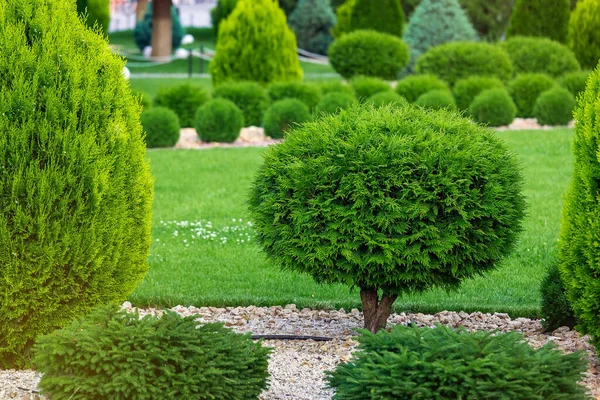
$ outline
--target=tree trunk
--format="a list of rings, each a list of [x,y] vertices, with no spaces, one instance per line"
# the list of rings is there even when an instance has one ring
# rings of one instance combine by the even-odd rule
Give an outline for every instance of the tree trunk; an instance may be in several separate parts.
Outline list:
[[[152,41],[152,57],[163,57],[170,56],[172,51],[172,23],[171,12],[172,0],[153,0],[153,18]]]
[[[139,0],[137,1],[136,12],[136,22],[142,21],[144,18],[145,13],[148,1],[149,0]]]
[[[387,320],[391,312],[392,306],[398,296],[397,294],[387,295],[383,293],[381,300],[379,299],[377,290],[375,289],[361,288],[360,294],[363,307],[364,321],[364,327],[373,333],[374,333],[386,327]]]

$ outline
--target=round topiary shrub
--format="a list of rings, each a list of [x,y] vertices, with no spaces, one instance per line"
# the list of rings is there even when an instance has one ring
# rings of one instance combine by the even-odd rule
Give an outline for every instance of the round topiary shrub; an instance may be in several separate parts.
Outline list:
[[[251,340],[249,334],[239,335],[217,323],[199,325],[195,320],[197,316],[182,318],[176,313],[168,311],[161,317],[147,315],[142,318],[136,313],[128,313],[112,305],[96,308],[88,317],[74,321],[67,327],[40,338],[35,347],[35,361],[42,376],[39,386],[43,393],[54,399],[206,399],[237,400],[256,399],[267,386],[269,349]]]
[[[349,107],[356,102],[355,97],[346,93],[340,92],[334,92],[323,96],[316,109],[320,112],[331,113],[335,113],[341,109],[345,109]]]
[[[96,305],[112,301],[122,302],[142,280],[148,268],[153,188],[139,116],[142,109],[122,74],[125,62],[112,52],[105,38],[87,29],[77,14],[75,2],[59,0],[3,0],[0,4],[0,126],[4,134],[0,136],[0,300],[0,369],[30,367],[30,348],[37,337],[64,326]]]
[[[494,127],[501,126],[510,125],[515,118],[517,109],[512,99],[508,93],[504,88],[494,88],[485,90],[478,94],[471,103],[468,110],[473,119],[480,123]]]
[[[291,14],[288,21],[289,25],[295,33],[298,47],[307,51],[319,54],[327,54],[329,46],[333,41],[333,37],[330,32],[336,22],[336,18],[331,6],[330,0],[300,0],[297,6]]]
[[[392,104],[399,106],[403,106],[408,104],[407,100],[400,95],[395,92],[391,90],[380,92],[375,94],[367,99],[366,102],[372,104],[376,107],[380,107],[385,105]]]
[[[356,97],[356,93],[354,89],[351,85],[343,83],[339,81],[327,81],[329,82],[318,83],[318,87],[323,96],[332,93],[345,93],[353,97]]]
[[[336,72],[348,79],[358,75],[372,76],[390,80],[396,79],[397,75],[407,64],[409,60],[409,53],[408,48],[402,40],[394,36],[373,31],[356,31],[345,35],[333,42],[329,49],[329,61]]]
[[[152,42],[153,20],[153,14],[152,3],[149,2],[143,20],[138,21],[134,29],[134,39],[138,47],[142,52],[147,46],[151,46]],[[176,8],[173,5],[171,9],[172,27],[172,49],[175,49],[179,47],[183,38],[185,31],[181,24]]]
[[[360,288],[366,328],[375,331],[385,326],[393,303],[399,294],[423,291],[435,286],[447,288],[456,287],[462,280],[491,270],[512,248],[519,233],[525,201],[521,193],[522,179],[516,159],[493,133],[452,112],[427,110],[407,105],[399,112],[395,106],[376,107],[365,104],[306,123],[288,132],[283,143],[268,148],[262,166],[255,177],[249,200],[249,207],[257,238],[268,257],[283,268],[310,274],[319,282],[332,284],[341,283]]]
[[[566,89],[576,98],[585,91],[587,81],[591,71],[579,71],[566,74],[559,79],[559,84]]]
[[[533,109],[537,99],[541,93],[554,87],[556,83],[550,76],[543,74],[521,74],[508,83],[508,90],[517,107],[517,117],[528,118],[533,117]]]
[[[416,100],[414,104],[418,106],[427,108],[437,110],[444,108],[452,110],[456,110],[456,104],[454,98],[452,94],[449,90],[445,89],[435,89],[437,90],[432,90],[422,95]]]
[[[548,270],[546,275],[542,281],[540,288],[541,296],[542,300],[541,305],[542,325],[546,331],[553,331],[563,326],[574,328],[576,322],[572,307],[569,303],[566,295],[566,291],[559,272],[557,264],[552,264]]]
[[[93,29],[97,26],[105,36],[107,34],[110,22],[110,0],[76,0],[77,7],[77,11],[85,20],[87,26]]]
[[[336,11],[336,23],[331,32],[335,39],[339,38],[343,35],[351,31],[351,26],[350,22],[351,20],[352,10],[357,0],[346,0],[343,4],[338,7]]]
[[[368,98],[377,93],[385,91],[389,91],[391,87],[389,83],[378,78],[360,76],[356,76],[349,81],[350,86],[355,90],[356,96],[359,100],[363,100]]]
[[[224,142],[229,143],[233,142],[239,137],[240,131],[244,125],[244,119],[242,111],[232,102],[226,99],[219,98],[209,101],[198,109],[195,115],[195,122],[194,126],[201,141],[208,142]]]
[[[210,100],[210,94],[201,86],[185,83],[170,87],[159,89],[154,99],[154,105],[168,108],[174,111],[178,116],[181,127],[192,127],[194,124],[194,116],[197,109],[205,103]]]
[[[266,135],[276,139],[283,138],[285,132],[287,132],[293,125],[302,123],[311,119],[310,112],[307,106],[299,100],[291,98],[284,99],[274,102],[267,111],[264,117],[263,125]]]
[[[516,37],[501,43],[501,45],[508,53],[513,65],[515,74],[526,73],[544,73],[553,77],[557,77],[569,72],[580,71],[580,66],[573,52],[566,46],[560,43],[546,38],[524,37]]]
[[[595,0],[580,0],[571,14],[569,23],[568,34],[568,44],[575,54],[581,65],[587,69],[595,69],[600,58],[600,37],[597,35],[600,30],[600,3]]]
[[[516,36],[524,36],[545,37],[562,43],[566,42],[569,23],[569,18],[571,11],[570,0],[517,0],[512,13],[506,35],[509,39]]]
[[[411,103],[413,103],[422,95],[432,90],[449,90],[448,84],[434,75],[411,75],[399,81],[398,82],[395,89],[397,93]]]
[[[473,76],[468,78],[457,81],[453,89],[453,93],[458,109],[462,111],[468,110],[470,105],[476,96],[483,91],[489,89],[504,89],[504,83],[497,78]]]
[[[567,125],[573,118],[573,111],[576,105],[573,95],[566,89],[556,86],[542,93],[537,99],[533,109],[533,115],[541,125]]]
[[[140,117],[143,128],[146,134],[146,144],[147,148],[173,147],[179,139],[180,135],[180,126],[178,116],[171,110],[164,107],[153,107],[144,111]]]
[[[311,110],[315,108],[321,99],[321,92],[317,86],[308,84],[303,82],[280,82],[271,84],[267,89],[268,95],[271,101],[274,102],[288,98],[293,98],[301,101]]]
[[[215,40],[218,39],[219,27],[221,22],[231,14],[235,8],[239,0],[218,0],[214,8],[211,9],[210,14],[211,20],[211,24],[213,28]]]
[[[400,37],[402,37],[404,30],[405,18],[400,0],[379,0],[375,2],[371,0],[355,0],[350,19],[350,25],[351,31],[366,30],[372,30]]]
[[[273,0],[239,0],[237,5],[231,14],[219,25],[219,33],[216,49],[216,53],[210,64],[210,72],[214,86],[227,81],[252,81],[262,83],[268,83],[278,81],[289,81],[302,79],[302,72],[297,55],[297,47],[295,35],[288,26],[285,14]]]
[[[431,48],[417,60],[416,72],[422,74],[434,74],[452,86],[459,80],[474,76],[489,76],[496,77],[503,81],[508,80],[512,75],[513,68],[508,54],[500,47],[487,43],[463,42],[453,42]]]
[[[390,332],[380,331],[375,335],[363,331],[363,336],[358,336],[359,346],[351,361],[339,364],[334,372],[327,372],[329,386],[336,390],[336,398],[347,400],[364,400],[366,392],[371,399],[495,399],[549,399],[558,396],[573,399],[587,399],[585,387],[578,384],[587,369],[587,362],[582,352],[564,354],[551,342],[538,349],[531,348],[521,332],[500,333],[481,331],[469,332],[462,328],[456,330],[443,326],[419,328],[395,325]]]
[[[244,117],[244,121],[247,126],[260,126],[265,112],[269,105],[269,97],[265,89],[260,85],[254,82],[229,82],[218,86],[213,90],[213,98],[223,98],[232,101],[242,112]]]

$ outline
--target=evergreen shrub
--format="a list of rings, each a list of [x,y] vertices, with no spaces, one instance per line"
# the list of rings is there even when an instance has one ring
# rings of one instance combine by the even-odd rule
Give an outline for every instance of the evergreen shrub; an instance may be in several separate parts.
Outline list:
[[[263,126],[266,134],[270,137],[276,139],[282,138],[287,131],[296,124],[303,123],[311,119],[310,111],[304,103],[297,99],[291,98],[287,98],[282,100],[277,101],[272,104],[265,114],[263,122]]]
[[[506,35],[508,39],[517,36],[524,36],[545,37],[562,43],[566,42],[568,30],[570,13],[571,13],[570,0],[517,0],[512,12]]]
[[[418,106],[432,109],[437,110],[444,108],[452,110],[456,110],[456,103],[452,94],[449,89],[436,89],[425,93],[417,98],[414,104]]]
[[[143,111],[140,118],[144,130],[146,134],[146,144],[147,148],[173,147],[179,139],[180,135],[180,126],[178,116],[171,110],[164,107],[153,107]]]
[[[373,30],[398,37],[402,37],[404,30],[405,18],[400,0],[380,0],[376,1],[368,0],[355,0],[350,19],[350,23],[351,31],[366,30]]]
[[[349,81],[350,86],[354,89],[356,93],[356,97],[360,100],[364,100],[379,92],[386,91],[390,90],[391,87],[389,83],[383,80],[378,78],[361,76],[356,76]]]
[[[244,117],[244,121],[247,126],[260,126],[265,112],[269,105],[269,97],[265,89],[260,85],[254,82],[230,82],[219,85],[213,90],[213,98],[223,98],[232,101],[242,112]]]
[[[343,83],[339,81],[327,81],[319,84],[318,83],[318,87],[323,96],[332,93],[337,93],[341,92],[356,97],[356,93],[354,89],[351,85]]]
[[[499,40],[503,37],[509,22],[510,17],[514,6],[515,0],[460,0],[460,4],[465,11],[479,36],[489,42],[495,42]]]
[[[206,102],[210,100],[210,95],[202,86],[184,83],[175,86],[159,89],[154,99],[154,105],[168,108],[174,111],[178,116],[181,127],[185,128],[194,126],[194,116],[197,109]]]
[[[526,73],[544,73],[553,77],[557,77],[569,72],[575,72],[580,70],[580,66],[573,52],[566,46],[562,44],[546,38],[524,37],[515,37],[504,42],[500,45],[507,51],[512,62],[515,74]]]
[[[448,84],[434,75],[427,74],[425,75],[412,75],[398,81],[395,89],[398,94],[405,98],[408,102],[413,103],[422,95],[432,90],[449,90]]]
[[[103,34],[107,35],[110,22],[110,0],[76,0],[77,7],[77,11],[80,15],[85,16],[85,22],[87,26],[94,29],[97,25]]]
[[[341,109],[345,109],[349,107],[356,102],[356,98],[352,95],[342,92],[333,92],[323,96],[316,109],[320,112],[331,113],[335,113]]]
[[[315,108],[321,99],[321,93],[318,86],[309,84],[302,82],[280,82],[269,85],[267,89],[268,95],[272,103],[273,102],[289,98],[294,98],[299,100],[302,102],[311,110]]]
[[[271,261],[285,269],[308,273],[318,282],[332,284],[340,283],[360,288],[366,328],[373,331],[384,327],[393,303],[399,294],[424,291],[434,286],[448,288],[458,287],[461,280],[490,271],[514,246],[523,216],[525,201],[521,193],[522,179],[516,159],[493,133],[452,112],[427,110],[406,104],[400,113],[393,105],[378,108],[365,103],[304,124],[289,131],[284,142],[267,148],[263,163],[254,179],[248,204],[258,241]]]
[[[600,3],[595,0],[580,0],[577,4],[570,17],[568,32],[568,44],[575,54],[581,66],[587,69],[595,69],[600,59],[600,38],[598,34],[600,30]]]
[[[346,0],[342,5],[337,8],[336,13],[336,22],[335,26],[331,29],[332,36],[336,39],[340,38],[344,34],[351,32],[351,26],[350,22],[353,8],[357,0]]]
[[[576,323],[573,310],[567,298],[565,286],[560,276],[557,264],[552,264],[548,270],[540,286],[541,298],[542,298],[541,305],[542,325],[546,331],[553,331],[563,326],[574,328]]]
[[[511,124],[515,118],[517,109],[512,99],[508,93],[504,88],[493,88],[484,90],[476,96],[470,105],[468,111],[475,121],[492,127],[503,126]]]
[[[533,115],[541,125],[567,125],[573,118],[573,111],[576,105],[575,97],[566,89],[558,86],[556,86],[540,94],[536,101],[533,110]]]
[[[194,320],[197,316],[182,318],[176,313],[168,311],[161,317],[147,315],[142,318],[136,313],[128,313],[112,305],[95,308],[87,317],[72,322],[70,326],[40,338],[35,347],[35,362],[43,375],[39,385],[43,393],[56,400],[67,399],[208,399],[235,400],[258,399],[259,394],[267,387],[269,349],[251,340],[249,334],[239,335],[217,323],[199,325]]]
[[[407,100],[403,97],[397,93],[392,90],[387,90],[389,91],[385,91],[377,93],[367,99],[366,102],[372,104],[376,107],[379,107],[390,104],[393,104],[401,106],[408,104]]]
[[[517,107],[517,117],[529,118],[533,117],[533,109],[537,99],[541,93],[552,88],[557,83],[549,76],[544,74],[534,73],[520,74],[508,83],[508,90]]]
[[[231,101],[223,98],[218,98],[208,102],[199,108],[195,115],[195,122],[194,126],[201,141],[208,142],[224,142],[229,143],[233,142],[239,137],[240,131],[244,126],[244,119],[242,111]]]
[[[152,103],[151,97],[148,93],[135,89],[131,89],[132,93],[134,97],[139,99],[140,104],[144,110],[150,107],[151,107]]]
[[[368,392],[368,398],[377,399],[548,399],[556,398],[586,399],[585,388],[578,384],[587,369],[587,361],[581,352],[564,354],[551,342],[538,349],[532,348],[520,332],[499,333],[481,331],[469,332],[462,328],[456,330],[443,326],[419,328],[395,325],[390,332],[384,331],[373,334],[364,331],[356,338],[359,342],[358,350],[349,362],[339,364],[334,372],[327,372],[329,386],[336,390],[335,400],[363,400]]]
[[[297,6],[290,16],[288,21],[289,25],[295,33],[298,47],[307,51],[319,54],[327,54],[329,46],[333,41],[333,37],[330,32],[336,22],[336,18],[330,4],[329,0],[300,0]]]
[[[395,80],[398,74],[407,64],[409,60],[409,53],[408,48],[402,40],[394,36],[373,31],[356,31],[345,35],[333,42],[329,49],[329,59],[332,66],[343,77],[349,79],[357,75],[373,76],[389,80]]]
[[[152,45],[153,15],[152,4],[153,3],[149,2],[143,20],[138,21],[134,29],[134,39],[141,52],[148,46]],[[177,49],[180,45],[184,35],[185,35],[185,31],[180,21],[176,8],[174,6],[171,8],[172,28],[172,48]]]
[[[458,109],[462,111],[468,110],[470,105],[476,96],[483,91],[489,89],[504,89],[504,83],[497,78],[473,76],[468,78],[457,81],[453,89],[454,98],[455,98]]]
[[[581,71],[568,73],[563,76],[559,79],[559,84],[566,89],[576,98],[585,91],[587,81],[589,76],[591,72],[586,70],[587,71]]]
[[[210,11],[211,23],[214,33],[214,37],[216,41],[218,37],[220,23],[232,13],[236,6],[239,0],[218,0],[215,6]]]
[[[67,325],[73,319],[85,314],[93,306],[111,301],[122,302],[142,280],[148,268],[153,188],[140,121],[141,107],[123,76],[124,60],[109,49],[106,38],[87,29],[78,16],[75,3],[62,0],[1,0],[0,6],[0,122],[0,238],[0,369],[30,367],[30,349],[37,337]]]
[[[277,0],[279,6],[284,12],[287,18],[288,17],[289,17],[298,5],[298,0]]]

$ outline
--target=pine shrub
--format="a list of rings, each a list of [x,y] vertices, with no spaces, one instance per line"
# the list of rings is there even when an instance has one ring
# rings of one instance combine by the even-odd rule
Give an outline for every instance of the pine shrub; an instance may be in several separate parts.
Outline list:
[[[479,36],[490,42],[496,42],[502,38],[506,30],[514,6],[515,0],[460,0],[460,4],[465,11]]]
[[[284,134],[292,127],[297,124],[303,123],[311,119],[309,108],[304,103],[297,99],[291,98],[287,98],[285,99],[274,102],[267,111],[264,117],[263,125],[266,135],[275,139],[283,138]]]
[[[567,299],[565,286],[560,276],[557,264],[552,264],[548,270],[546,275],[542,281],[540,288],[541,296],[542,300],[541,305],[542,325],[546,331],[553,331],[563,326],[574,328],[576,322],[573,310]]]
[[[355,4],[352,8],[350,23],[351,31],[366,30],[373,30],[398,37],[402,37],[404,31],[405,17],[400,0],[380,0],[376,1],[368,0],[355,0]]]
[[[332,93],[345,93],[353,97],[356,97],[356,93],[353,87],[340,81],[327,81],[322,83],[318,83],[318,87],[323,96]]]
[[[541,93],[552,88],[557,83],[549,76],[544,74],[531,73],[519,75],[508,83],[508,90],[517,107],[517,117],[528,118],[533,117],[533,109],[537,99]]]
[[[458,109],[462,111],[468,110],[472,102],[477,95],[483,91],[489,89],[504,89],[504,83],[497,78],[473,76],[468,78],[457,81],[453,89],[454,98],[455,98]]]
[[[459,80],[474,76],[489,76],[496,77],[503,81],[508,80],[512,75],[513,69],[509,56],[503,49],[488,43],[460,42],[452,42],[431,48],[417,60],[416,72],[422,74],[434,74],[452,86]]]
[[[559,79],[559,84],[563,87],[567,89],[576,99],[585,91],[586,84],[591,71],[581,71],[568,73],[563,76]]]
[[[581,66],[587,69],[595,69],[600,59],[600,38],[598,34],[600,30],[600,3],[595,0],[580,0],[575,9],[570,16],[568,32],[568,44],[575,54]]]
[[[59,0],[1,0],[0,8],[0,130],[0,234],[0,369],[28,367],[30,360],[30,348],[37,337],[64,326],[97,304],[124,300],[144,277],[148,267],[153,186],[145,151],[142,128],[139,119],[141,108],[122,75],[124,60],[112,52],[105,38],[87,29],[77,15],[75,2]]]
[[[320,112],[329,113],[335,113],[341,109],[347,109],[357,101],[354,96],[347,93],[341,92],[333,92],[323,96],[316,109]]]
[[[194,126],[194,116],[197,109],[205,103],[210,100],[210,95],[202,86],[184,83],[175,86],[159,89],[154,99],[154,105],[168,108],[174,111],[178,116],[181,127],[185,128]]]
[[[336,11],[336,22],[335,26],[331,29],[332,36],[336,39],[340,38],[344,34],[351,32],[351,26],[350,22],[353,8],[357,0],[346,0]]]
[[[143,128],[146,134],[146,146],[149,148],[172,147],[176,144],[180,136],[180,126],[178,116],[171,110],[164,107],[153,107],[144,111],[140,117]]]
[[[334,27],[336,20],[335,15],[328,0],[300,0],[297,7],[291,14],[288,22],[290,26],[295,33],[298,47],[307,51],[319,54],[327,54],[328,49],[333,40],[330,30]]]
[[[148,3],[148,6],[143,19],[144,20],[138,21],[134,29],[134,39],[138,47],[142,52],[147,46],[151,46],[152,42],[153,16],[152,3]],[[180,45],[184,35],[185,35],[185,31],[180,21],[176,8],[174,6],[171,8],[172,28],[172,48],[177,49]]]
[[[332,284],[341,283],[361,289],[366,328],[373,331],[384,327],[393,303],[399,294],[423,291],[432,287],[454,288],[464,279],[490,271],[514,246],[523,216],[525,202],[521,193],[522,179],[516,159],[491,132],[452,112],[427,110],[406,104],[400,113],[395,106],[376,107],[365,104],[308,122],[287,132],[285,143],[267,148],[263,163],[254,180],[248,205],[258,241],[271,261],[285,269],[307,273],[318,282]]]
[[[448,84],[434,75],[411,75],[399,81],[398,82],[395,89],[398,94],[405,98],[408,102],[413,103],[422,95],[432,90],[449,90]]]
[[[452,94],[449,89],[436,89],[425,93],[417,98],[414,104],[418,106],[427,108],[437,110],[444,108],[452,110],[456,110],[456,103]]]
[[[376,107],[380,107],[386,105],[393,104],[399,106],[403,106],[408,104],[407,100],[403,97],[397,93],[390,89],[390,90],[377,93],[367,99],[366,102],[372,104]]]
[[[267,89],[268,95],[272,103],[273,102],[289,98],[294,98],[299,100],[302,102],[311,110],[315,108],[321,99],[321,92],[317,86],[308,84],[303,82],[282,82],[270,84]]]
[[[210,72],[214,86],[227,81],[251,81],[263,83],[298,80],[302,79],[302,72],[297,55],[297,48],[295,36],[287,25],[285,14],[273,0],[239,0],[237,6],[227,19],[221,22],[215,56],[210,64]]]
[[[223,98],[231,101],[243,112],[244,121],[247,126],[260,126],[265,112],[269,105],[269,97],[265,89],[260,85],[254,82],[229,82],[218,86],[213,90],[213,98]]]
[[[517,0],[511,15],[508,29],[506,35],[509,39],[516,36],[522,36],[545,37],[562,43],[566,42],[569,23],[570,9],[570,0]]]
[[[400,39],[391,35],[372,31],[356,31],[345,35],[333,42],[329,49],[329,60],[334,70],[345,78],[349,79],[357,75],[373,76],[389,80],[395,80],[398,74],[407,64],[409,60],[409,50],[405,43]]]
[[[390,90],[391,87],[389,83],[383,80],[378,78],[361,76],[356,76],[349,81],[350,86],[354,89],[356,93],[356,97],[361,101],[366,99],[377,93]]]
[[[484,90],[476,96],[470,105],[468,111],[474,120],[482,124],[494,127],[508,125],[512,123],[515,118],[517,109],[512,99],[508,93],[504,88],[494,88]]]
[[[232,13],[236,6],[239,0],[218,0],[214,8],[211,9],[210,14],[211,20],[211,24],[213,28],[215,40],[218,39],[219,27],[221,22],[225,19]]]
[[[567,89],[557,86],[554,87],[544,92],[543,91],[536,101],[533,110],[533,115],[541,125],[567,125],[573,118],[573,111],[576,105],[574,97]]]
[[[110,0],[76,0],[77,8],[77,12],[84,17],[87,26],[94,29],[98,27],[105,36],[107,34],[110,22]]]
[[[502,43],[502,47],[507,51],[512,62],[515,74],[524,73],[544,73],[553,77],[557,77],[569,72],[575,72],[580,70],[580,66],[573,52],[566,46],[562,44],[546,38],[524,37],[515,37]]]
[[[267,386],[268,373],[267,368],[270,349],[262,347],[261,342],[253,343],[248,334],[244,335],[237,334],[218,323],[199,325],[194,321],[198,316],[182,318],[176,313],[168,311],[161,317],[147,315],[142,318],[136,313],[128,313],[112,305],[95,308],[87,317],[72,322],[70,326],[40,338],[35,347],[35,362],[43,375],[39,385],[43,393],[56,400],[77,399],[206,399],[237,400],[256,399]]]
[[[360,344],[351,361],[339,364],[334,372],[327,372],[329,386],[335,389],[335,400],[364,400],[367,392],[370,399],[556,399],[560,398],[577,399],[587,399],[584,387],[578,384],[587,369],[587,362],[582,353],[564,354],[551,342],[538,349],[532,348],[520,332],[499,333],[483,331],[468,332],[463,328],[456,331],[444,326],[432,328],[421,328],[396,325],[389,332],[383,331],[373,334],[364,331],[357,338]]]
[[[195,122],[194,126],[201,141],[208,142],[224,142],[229,143],[233,142],[239,137],[240,131],[244,125],[244,119],[242,111],[232,102],[226,99],[218,98],[208,102],[199,108],[195,115]]]

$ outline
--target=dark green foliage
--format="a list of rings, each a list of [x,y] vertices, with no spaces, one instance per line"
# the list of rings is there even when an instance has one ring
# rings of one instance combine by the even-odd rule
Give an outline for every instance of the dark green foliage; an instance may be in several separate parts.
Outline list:
[[[164,107],[153,107],[144,111],[141,115],[141,122],[146,135],[146,146],[149,148],[172,147],[176,144],[180,136],[180,126],[178,116],[171,110]]]
[[[85,16],[86,25],[93,29],[97,26],[105,36],[107,34],[110,22],[110,0],[77,0],[77,11],[80,15]]]
[[[456,104],[452,94],[449,89],[436,89],[425,93],[418,97],[414,104],[418,106],[432,109],[436,110],[440,109],[445,108],[452,110],[456,110]]]
[[[345,0],[330,0],[330,4],[333,10],[336,11],[338,7],[345,3]]]
[[[349,83],[356,93],[356,97],[361,101],[368,98],[377,93],[390,90],[391,87],[389,83],[381,79],[377,78],[361,76],[356,76],[349,81]]]
[[[302,79],[302,72],[297,55],[296,37],[287,24],[285,15],[275,2],[271,0],[238,0],[238,4],[228,18],[221,22],[219,29],[219,35],[216,47],[216,53],[210,64],[210,70],[212,81],[215,86],[227,81],[251,81],[263,83],[298,80]]]
[[[113,306],[103,306],[96,309],[87,317],[73,322],[70,326],[40,338],[35,347],[35,362],[43,376],[39,385],[43,393],[56,400],[125,399],[205,399],[237,400],[256,399],[267,386],[268,373],[267,368],[270,349],[262,347],[261,343],[253,343],[249,336],[237,334],[217,323],[201,325],[194,321],[198,316],[182,318],[176,313],[168,311],[160,318],[148,315],[140,319],[138,314],[128,313]]]
[[[433,74],[452,85],[459,80],[474,76],[494,76],[505,82],[512,76],[513,69],[509,56],[503,49],[488,43],[458,42],[453,42],[431,48],[417,60],[416,71],[422,74]]]
[[[595,0],[580,0],[570,18],[568,32],[568,44],[575,54],[582,67],[588,69],[595,69],[600,58],[600,35],[597,34],[600,30],[600,3]]]
[[[265,112],[269,105],[269,97],[265,89],[259,84],[252,82],[230,82],[218,86],[213,90],[213,98],[223,98],[232,101],[242,111],[246,126],[260,126]]]
[[[402,37],[405,21],[405,17],[400,0],[355,0],[355,4],[352,10],[350,21],[351,31],[364,30],[373,30],[399,37]]]
[[[590,71],[581,71],[568,73],[561,77],[559,80],[560,85],[565,88],[576,98],[585,91],[587,80],[590,74]]]
[[[511,38],[515,36],[524,36],[545,37],[562,43],[566,43],[569,21],[570,11],[570,0],[517,0],[510,18],[509,26],[506,33],[507,38]]]
[[[401,0],[401,4],[406,18],[408,21],[419,4],[421,0]]]
[[[151,46],[152,38],[153,14],[152,3],[149,3],[143,20],[138,22],[137,23],[134,30],[134,38],[137,46],[141,50],[148,46]],[[179,47],[182,39],[185,34],[185,31],[181,24],[176,8],[174,6],[171,8],[172,26],[172,46],[173,50]]]
[[[336,13],[336,25],[332,28],[331,32],[334,38],[340,38],[343,34],[351,32],[351,26],[350,24],[352,11],[355,4],[357,0],[346,0],[342,5],[337,8]]]
[[[244,125],[244,117],[242,112],[234,103],[229,100],[221,98],[217,98],[208,102],[199,108],[195,115],[195,122],[194,126],[201,141],[208,142],[224,142],[229,143],[233,142],[239,137],[240,131]]]
[[[484,331],[468,332],[463,328],[456,331],[444,326],[433,328],[422,328],[395,325],[390,332],[381,331],[375,335],[365,331],[358,337],[359,347],[350,362],[339,364],[334,372],[327,372],[329,385],[336,390],[334,400],[398,399],[587,399],[584,387],[578,384],[587,369],[587,361],[582,353],[564,354],[551,342],[539,349],[532,348],[520,332],[496,333]]]
[[[411,75],[399,81],[395,89],[398,94],[405,98],[408,102],[413,103],[422,95],[432,90],[449,90],[448,84],[434,75]]]
[[[336,18],[334,13],[328,0],[300,0],[297,7],[290,16],[288,21],[289,25],[295,33],[298,47],[311,52],[319,54],[327,54],[328,47],[332,43],[333,39],[330,31],[336,23]]]
[[[131,89],[132,93],[135,98],[138,98],[140,103],[144,110],[150,107],[151,107],[152,103],[150,95],[148,93],[135,89]]]
[[[290,16],[297,6],[298,2],[298,0],[277,0],[280,8],[285,12],[286,18]]]
[[[141,107],[122,75],[124,60],[112,52],[105,38],[87,29],[77,15],[75,2],[60,0],[0,0],[0,131],[0,253],[0,369],[29,367],[31,346],[37,337],[64,326],[96,305],[111,301],[122,302],[142,280],[148,268],[153,187],[139,118]]]
[[[299,100],[302,102],[311,110],[315,108],[321,99],[321,92],[317,86],[308,84],[303,82],[283,82],[279,83],[272,83],[267,89],[268,95],[272,102],[289,98],[294,98]]]
[[[517,109],[512,99],[508,93],[504,88],[491,88],[483,91],[477,95],[469,106],[468,111],[474,120],[482,124],[494,127],[499,126],[503,126],[511,124],[515,118]]]
[[[178,116],[181,127],[192,127],[194,124],[194,117],[196,110],[210,99],[210,95],[203,87],[196,85],[185,83],[180,85],[159,89],[154,99],[154,105],[168,108],[174,111]]]
[[[218,39],[219,27],[221,22],[231,14],[235,8],[237,4],[238,0],[218,0],[216,6],[211,9],[210,13],[211,19],[211,23],[213,28],[215,40]]]
[[[409,50],[405,43],[400,39],[391,35],[372,31],[357,31],[345,35],[333,43],[329,49],[329,59],[332,66],[339,74],[348,79],[357,75],[374,76],[389,80],[395,80],[400,70],[406,66],[409,60]]]
[[[322,95],[326,95],[332,93],[338,93],[340,92],[348,94],[356,98],[356,93],[354,89],[351,85],[338,81],[326,81],[328,82],[318,83],[318,87],[322,94]]]
[[[390,90],[377,93],[367,99],[366,102],[374,105],[375,107],[379,107],[390,104],[393,104],[401,106],[408,104],[407,100],[403,97],[397,93],[390,89]]]
[[[532,72],[539,73],[544,73],[554,77],[557,77],[569,72],[580,71],[580,66],[573,52],[566,46],[562,44],[546,38],[522,37],[516,37],[501,43],[501,46],[507,51],[512,62],[515,74]]]
[[[263,125],[266,135],[272,138],[277,139],[282,138],[287,131],[296,124],[299,124],[307,121],[311,118],[309,109],[304,103],[299,100],[292,98],[288,98],[274,102],[267,111],[264,117]]]
[[[576,322],[572,307],[570,305],[566,296],[566,291],[559,272],[557,264],[552,264],[542,282],[540,288],[542,301],[541,306],[542,324],[546,331],[553,331],[563,326],[574,328]]]
[[[460,0],[460,4],[467,14],[471,22],[481,38],[491,42],[495,42],[501,39],[506,30],[516,0]]]
[[[462,111],[468,110],[472,102],[477,95],[483,91],[489,89],[498,88],[503,89],[505,84],[497,78],[473,76],[468,78],[457,81],[453,89],[454,98],[455,98],[458,109]]]
[[[356,98],[352,95],[342,92],[333,92],[323,96],[316,109],[320,112],[330,113],[334,113],[341,109],[345,109],[349,107],[356,102]]]
[[[573,118],[573,111],[576,105],[573,95],[566,89],[556,86],[541,94],[536,101],[533,110],[533,115],[537,120],[537,122],[543,125],[567,125]]]
[[[533,117],[533,109],[537,99],[541,93],[551,88],[556,85],[555,81],[549,76],[544,74],[531,73],[529,74],[523,74],[519,75],[508,83],[508,90],[517,107],[517,117],[528,118]]]

